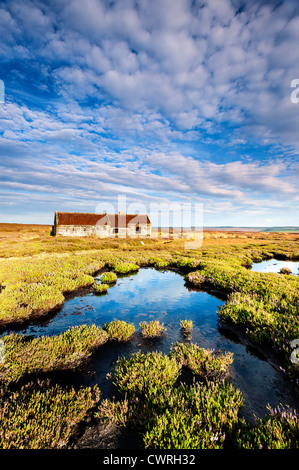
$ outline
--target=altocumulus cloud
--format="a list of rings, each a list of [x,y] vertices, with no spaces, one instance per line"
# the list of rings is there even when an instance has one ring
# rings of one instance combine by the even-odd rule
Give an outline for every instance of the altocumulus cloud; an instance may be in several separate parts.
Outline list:
[[[94,211],[100,201],[114,202],[119,194],[127,195],[128,202],[194,201],[203,203],[206,225],[264,225],[267,218],[274,224],[296,224],[298,196],[299,107],[290,102],[291,80],[298,78],[299,47],[299,10],[296,1],[186,0],[51,0],[6,0],[0,6],[0,46],[1,76],[6,86],[5,103],[0,105],[1,220],[51,223],[54,209]]]

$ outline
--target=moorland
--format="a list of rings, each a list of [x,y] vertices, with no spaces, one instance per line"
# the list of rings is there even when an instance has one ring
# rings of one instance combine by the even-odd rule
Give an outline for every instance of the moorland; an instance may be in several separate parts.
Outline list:
[[[109,376],[119,393],[119,398],[102,399],[100,386],[84,387],[63,386],[55,382],[54,372],[80,369],[106,342],[130,341],[135,329],[134,325],[124,322],[111,322],[111,324],[73,327],[61,334],[35,338],[8,332],[12,328],[55,314],[71,295],[84,291],[101,295],[108,290],[119,275],[134,272],[145,266],[174,269],[185,276],[186,284],[223,293],[226,300],[218,312],[220,319],[236,327],[259,347],[274,354],[282,369],[297,389],[299,381],[299,365],[289,360],[292,352],[291,342],[299,337],[299,279],[297,275],[254,272],[249,269],[252,263],[266,259],[299,260],[299,233],[204,231],[202,246],[195,249],[186,248],[185,240],[176,238],[114,239],[51,237],[51,226],[12,224],[0,224],[0,324],[4,353],[0,368],[0,448],[78,448],[82,443],[80,437],[88,426],[106,437],[97,441],[111,449],[120,445],[117,436],[130,435],[136,447],[150,449],[203,449],[226,448],[234,449],[285,448],[290,449],[299,447],[298,414],[292,409],[269,409],[269,413],[253,424],[238,415],[243,402],[242,393],[229,382],[229,368],[234,357],[225,353],[218,355],[191,342],[174,344],[168,354],[157,352],[135,354],[128,358],[120,357]],[[142,325],[147,334],[161,334],[161,325]],[[105,273],[102,284],[95,284],[95,275]],[[186,370],[193,378],[188,383],[184,381]]]

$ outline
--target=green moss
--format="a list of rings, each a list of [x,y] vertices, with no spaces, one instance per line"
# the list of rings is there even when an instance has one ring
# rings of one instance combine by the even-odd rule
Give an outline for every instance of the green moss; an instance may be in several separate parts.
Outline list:
[[[158,268],[163,268],[169,266],[169,260],[168,260],[161,258],[154,257],[149,260],[149,264]]]
[[[93,290],[96,294],[100,294],[105,293],[108,291],[109,287],[109,285],[107,284],[94,284],[93,286]]]
[[[193,321],[191,320],[187,320],[185,319],[180,321],[180,325],[183,332],[183,333],[187,334],[191,333],[191,332],[193,328]]]

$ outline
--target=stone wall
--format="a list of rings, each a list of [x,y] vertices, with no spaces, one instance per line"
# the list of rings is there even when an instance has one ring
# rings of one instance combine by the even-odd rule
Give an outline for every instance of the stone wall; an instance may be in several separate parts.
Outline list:
[[[149,224],[139,224],[136,232],[136,225],[134,224],[128,224],[127,233],[128,236],[133,237],[139,236],[142,237],[151,236],[151,225]]]
[[[99,238],[105,238],[109,237],[110,233],[110,227],[104,226],[80,225],[58,225],[56,228],[56,235],[60,236],[77,237],[85,237],[96,236]]]
[[[151,224],[139,224],[136,231],[136,224],[129,224],[127,228],[120,227],[115,229],[107,225],[59,225],[55,227],[53,233],[59,236],[78,237],[88,237],[95,236],[99,238],[106,238],[110,237],[114,238],[119,238],[132,237],[130,238],[151,236]]]

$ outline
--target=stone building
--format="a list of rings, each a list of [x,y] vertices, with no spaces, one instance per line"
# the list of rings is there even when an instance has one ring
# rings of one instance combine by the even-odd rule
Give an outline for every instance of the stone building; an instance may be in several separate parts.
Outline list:
[[[147,214],[127,214],[121,212],[117,214],[109,214],[105,213],[101,214],[87,213],[65,212],[61,212],[55,211],[54,225],[51,233],[56,236],[83,237],[96,236],[100,238],[115,237],[119,238],[124,237],[140,237],[151,236],[152,230],[152,226],[149,218]]]

